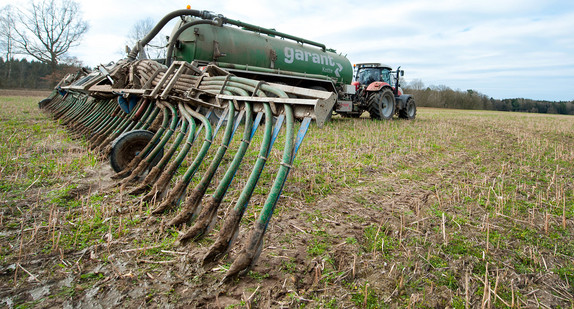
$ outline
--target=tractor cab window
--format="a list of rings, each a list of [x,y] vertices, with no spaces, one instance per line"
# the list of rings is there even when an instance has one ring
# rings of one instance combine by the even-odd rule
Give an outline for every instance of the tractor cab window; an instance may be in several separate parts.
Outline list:
[[[360,84],[364,85],[368,85],[374,82],[381,81],[391,84],[390,70],[382,68],[363,68],[358,71],[357,76],[357,80]]]
[[[392,86],[394,86],[394,83],[392,78],[391,77],[391,71],[388,69],[382,69],[381,71],[382,81],[383,81],[387,83]]]

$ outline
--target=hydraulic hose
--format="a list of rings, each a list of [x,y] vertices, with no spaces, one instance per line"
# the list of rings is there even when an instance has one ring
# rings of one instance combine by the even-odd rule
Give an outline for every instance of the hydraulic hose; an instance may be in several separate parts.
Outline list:
[[[157,213],[167,209],[171,206],[177,205],[184,194],[192,178],[198,169],[209,149],[213,141],[213,129],[208,119],[203,115],[195,111],[190,107],[186,105],[185,108],[190,115],[201,121],[205,130],[205,139],[203,144],[195,158],[182,177],[164,200],[153,212]]]
[[[195,140],[195,134],[197,129],[197,125],[195,121],[185,108],[185,104],[179,104],[179,111],[183,118],[186,119],[189,124],[189,128],[186,133],[187,137],[185,142],[177,156],[162,172],[158,179],[154,184],[152,190],[142,199],[147,201],[153,199],[158,193],[162,194],[164,190],[168,187],[170,181],[173,177],[177,170],[184,160],[191,148]],[[133,190],[130,194],[138,194],[145,190],[145,184],[148,182],[147,177],[143,185]]]

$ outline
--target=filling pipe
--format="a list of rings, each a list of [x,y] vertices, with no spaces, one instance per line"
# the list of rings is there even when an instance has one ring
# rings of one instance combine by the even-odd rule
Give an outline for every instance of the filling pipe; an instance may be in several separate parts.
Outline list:
[[[132,61],[136,59],[137,55],[140,51],[140,49],[147,45],[163,28],[166,24],[174,18],[184,16],[192,16],[204,19],[212,19],[218,17],[211,12],[187,9],[183,9],[181,10],[177,10],[170,13],[163,17],[149,33],[141,40],[137,43],[128,55],[128,60]]]

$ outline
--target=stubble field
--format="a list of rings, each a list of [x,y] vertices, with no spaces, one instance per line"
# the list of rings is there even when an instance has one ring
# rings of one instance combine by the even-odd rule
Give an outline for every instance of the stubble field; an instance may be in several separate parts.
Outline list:
[[[176,213],[169,213],[151,224],[148,216],[152,206],[123,193],[109,177],[113,173],[104,157],[36,107],[40,97],[6,96],[0,98],[0,305],[17,308],[36,307],[124,307],[283,308],[296,307],[319,308],[447,308],[572,308],[574,300],[574,118],[566,116],[419,108],[416,121],[381,121],[335,118],[323,128],[310,128],[271,221],[259,262],[247,275],[223,284],[221,280],[238,249],[238,245],[218,264],[204,268],[196,262],[211,243],[219,227],[201,241],[179,246],[174,243],[180,230],[161,228],[161,221],[171,219]],[[265,184],[256,192],[244,218],[237,243],[241,245],[267,193]],[[250,170],[243,167],[236,177],[239,186],[228,195],[226,205],[231,205]],[[278,165],[269,165],[261,182],[271,183]],[[282,148],[276,146],[272,155],[280,158]]]

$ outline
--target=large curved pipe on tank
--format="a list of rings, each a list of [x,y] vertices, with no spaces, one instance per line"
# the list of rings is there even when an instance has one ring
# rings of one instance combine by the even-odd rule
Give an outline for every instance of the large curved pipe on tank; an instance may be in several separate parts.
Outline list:
[[[299,43],[312,45],[318,47],[322,49],[322,51],[326,51],[326,47],[324,44],[302,38],[294,36],[271,29],[265,28],[235,20],[231,19],[222,16],[218,16],[223,19],[223,24],[230,24],[249,30],[265,34],[272,35],[288,39],[293,40]]]
[[[135,60],[141,48],[147,45],[161,30],[166,24],[174,18],[184,16],[192,16],[200,18],[206,20],[210,20],[220,16],[215,15],[211,12],[207,11],[203,11],[188,9],[183,9],[181,10],[177,10],[170,13],[163,17],[156,25],[143,39],[138,42],[130,52],[128,56],[128,60]]]
[[[166,65],[170,67],[172,60],[173,49],[181,33],[187,29],[193,26],[201,24],[211,24],[217,26],[222,26],[222,19],[217,17],[212,20],[198,20],[187,23],[180,27],[172,36],[169,41],[167,50],[166,55]]]

